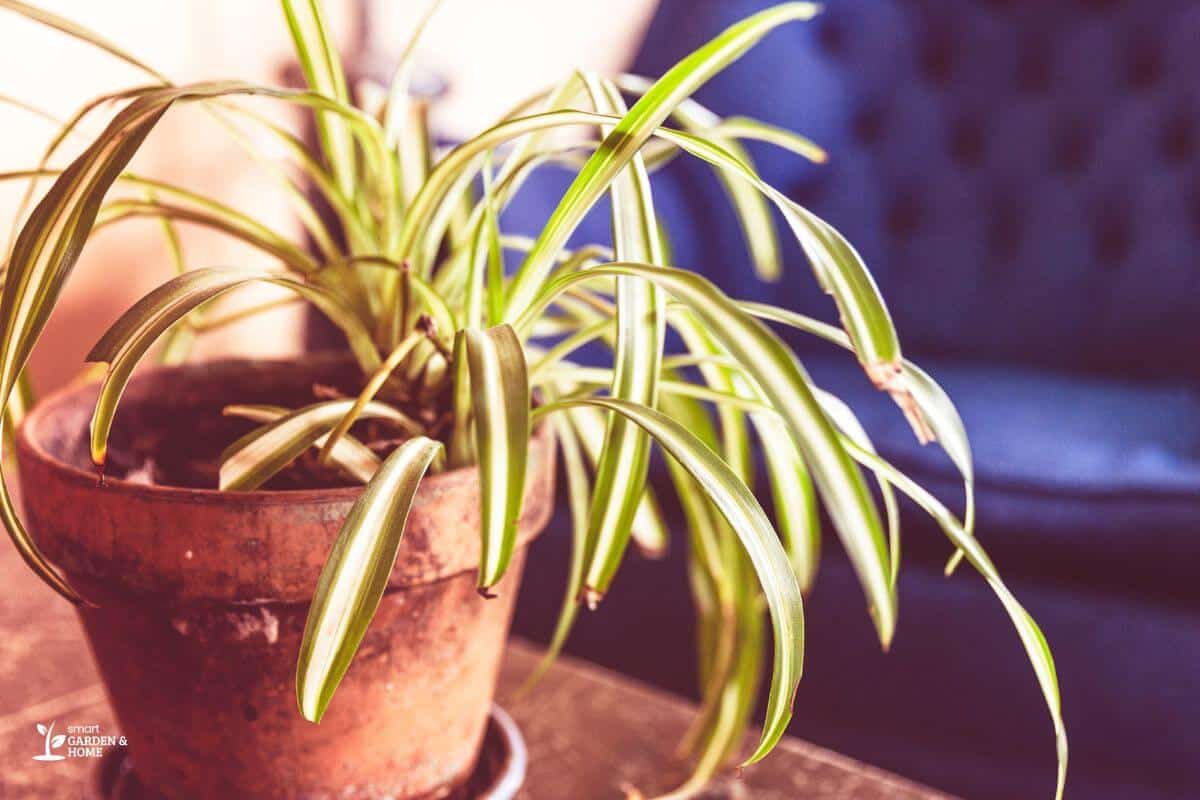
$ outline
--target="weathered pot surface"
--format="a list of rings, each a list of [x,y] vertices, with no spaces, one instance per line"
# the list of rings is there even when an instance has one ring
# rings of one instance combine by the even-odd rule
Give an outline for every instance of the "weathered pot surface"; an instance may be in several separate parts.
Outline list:
[[[516,557],[494,600],[483,599],[474,589],[479,556],[479,489],[476,469],[455,470],[427,477],[416,497],[390,584],[358,653],[320,726],[299,717],[294,694],[295,662],[314,585],[342,521],[360,490],[349,488],[234,493],[149,485],[110,475],[101,483],[87,458],[87,429],[97,389],[93,386],[64,391],[42,402],[25,420],[18,437],[18,457],[29,528],[46,554],[97,607],[79,611],[141,783],[170,798],[421,798],[438,796],[469,775],[481,743],[527,545],[548,521],[553,497],[554,447],[548,429],[538,430],[531,443],[529,475]],[[230,402],[293,405],[317,382],[325,382],[345,368],[342,359],[308,357],[304,362],[227,361],[146,371],[130,383],[113,429],[113,450],[134,449],[148,431],[174,430],[158,442],[164,453],[188,446],[186,420],[219,419],[220,408]],[[230,439],[224,432],[192,445],[217,453]]]

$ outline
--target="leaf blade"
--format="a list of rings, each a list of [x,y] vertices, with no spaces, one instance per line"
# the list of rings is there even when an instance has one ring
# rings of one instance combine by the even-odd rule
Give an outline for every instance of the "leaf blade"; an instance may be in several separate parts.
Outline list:
[[[1061,712],[1061,698],[1054,660],[1045,637],[1033,619],[1007,588],[995,567],[977,539],[965,531],[961,523],[931,494],[885,460],[847,439],[846,448],[856,460],[875,471],[921,506],[938,524],[946,535],[985,579],[1008,613],[1032,665],[1047,706],[1055,732],[1058,760],[1056,799],[1061,800],[1064,790],[1068,758],[1068,744]]]
[[[309,86],[314,92],[342,103],[348,103],[349,95],[340,58],[328,35],[321,4],[315,0],[281,0],[281,5],[292,38],[295,51]],[[331,170],[345,197],[354,196],[355,154],[345,120],[323,111],[318,111],[316,115],[318,134]]]
[[[481,479],[482,505],[482,555],[478,580],[478,588],[485,593],[502,578],[511,558],[517,535],[516,527],[524,494],[530,426],[530,385],[522,346],[511,326],[502,325],[483,331],[467,328],[464,337],[476,434],[476,447]]]
[[[106,458],[108,438],[120,399],[135,367],[162,334],[199,306],[223,294],[253,282],[264,282],[290,289],[313,303],[324,312],[346,333],[355,354],[373,364],[378,360],[369,333],[331,292],[275,273],[215,268],[202,268],[179,275],[153,290],[127,310],[107,331],[88,354],[87,361],[108,362],[109,368],[101,386],[91,424],[91,453],[94,464],[103,465]]]
[[[649,462],[650,441],[646,431],[620,415],[610,414],[599,456],[589,515],[589,562],[584,581],[589,605],[594,607],[609,588],[632,533],[633,525],[644,491]],[[610,387],[610,396],[651,407],[656,405],[665,329],[662,298],[654,284],[635,276],[616,277],[616,362]],[[616,175],[611,187],[614,249],[619,259],[661,263],[662,253],[648,176],[640,154],[633,154],[627,169]],[[624,105],[615,87],[587,73],[581,77],[595,107],[601,112],[624,110]],[[601,126],[606,136],[611,126]]]
[[[219,488],[223,491],[251,491],[258,488],[329,432],[353,405],[354,401],[348,399],[320,402],[296,410],[266,425],[263,429],[237,441],[224,454],[219,473]],[[389,420],[399,425],[407,422],[407,418],[395,409],[380,403],[368,403],[361,411],[361,417]]]
[[[302,715],[313,722],[319,722],[359,645],[385,591],[419,484],[442,444],[420,436],[402,443],[388,458],[349,513],[320,576],[306,622],[297,665],[296,681],[297,703]]]
[[[537,238],[533,248],[516,274],[510,293],[509,305],[519,310],[532,298],[548,271],[558,250],[565,244],[570,234],[610,182],[677,106],[711,78],[743,54],[774,28],[789,21],[811,19],[820,9],[814,4],[793,1],[765,10],[731,26],[705,45],[692,52],[664,74],[635,104],[616,126],[581,170]]]
[[[799,451],[807,463],[868,600],[882,647],[888,648],[895,628],[896,604],[890,585],[889,551],[876,507],[858,467],[850,458],[814,394],[809,377],[792,351],[766,326],[748,314],[704,277],[679,269],[615,261],[552,280],[517,321],[516,327],[522,331],[554,297],[573,285],[599,275],[634,274],[653,280],[664,290],[689,307],[732,358],[739,362],[773,407],[783,415]]]
[[[803,656],[803,606],[798,584],[771,524],[751,492],[716,454],[680,424],[661,412],[614,398],[591,397],[557,401],[538,413],[580,405],[592,405],[620,413],[647,431],[704,489],[737,534],[759,577],[770,611],[775,634],[774,670],[763,731],[758,747],[744,763],[751,764],[765,756],[783,735],[791,716],[791,706],[801,673]]]
[[[334,445],[330,458],[332,462],[351,476],[365,484],[372,478],[382,463],[372,450],[353,437],[346,435]],[[252,404],[226,406],[222,411],[225,416],[235,416],[263,423],[272,423],[292,412],[286,407]],[[315,439],[314,447],[322,448],[330,436],[327,434]],[[261,428],[256,431],[259,436],[266,431]]]

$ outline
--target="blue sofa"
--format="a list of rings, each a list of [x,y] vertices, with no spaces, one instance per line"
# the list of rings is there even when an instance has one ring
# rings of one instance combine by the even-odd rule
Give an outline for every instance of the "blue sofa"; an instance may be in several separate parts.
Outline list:
[[[752,148],[762,174],[848,235],[880,281],[909,356],[932,372],[958,404],[972,441],[978,474],[978,532],[1012,587],[1043,627],[1057,658],[1072,754],[1067,796],[1099,799],[1200,798],[1200,594],[1197,565],[1200,552],[1200,257],[1200,3],[1165,0],[832,0],[817,21],[779,30],[697,96],[720,113],[750,115],[808,134],[831,151],[830,164],[817,168],[779,150]],[[1054,755],[1050,726],[1030,667],[997,600],[969,567],[943,578],[949,545],[917,509],[907,507],[898,635],[892,653],[880,654],[851,571],[831,536],[809,605],[808,661],[791,732],[967,798],[1051,797]],[[694,692],[690,615],[680,538],[666,564],[629,559],[601,610],[584,616],[567,650],[684,693]],[[787,275],[775,286],[754,281],[736,222],[707,166],[678,160],[655,186],[679,264],[705,272],[732,293],[833,318],[798,248],[785,246]],[[816,382],[849,400],[885,455],[959,509],[962,487],[939,449],[917,446],[899,413],[870,387],[851,358],[794,338]],[[633,70],[654,76],[728,24],[767,5],[756,0],[663,0]],[[516,622],[518,633],[546,637],[557,609],[568,549],[567,519],[560,519],[533,552]],[[568,179],[550,174],[530,187],[505,223],[535,231]],[[605,237],[606,220],[598,215],[580,237]]]

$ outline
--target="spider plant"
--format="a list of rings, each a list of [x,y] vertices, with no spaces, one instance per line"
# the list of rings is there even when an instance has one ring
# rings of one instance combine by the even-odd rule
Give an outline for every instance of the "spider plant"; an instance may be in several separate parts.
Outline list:
[[[735,24],[656,79],[575,72],[523,102],[485,131],[443,153],[432,148],[425,105],[408,94],[413,47],[408,46],[381,103],[355,105],[318,0],[280,0],[308,88],[296,90],[229,81],[178,85],[92,32],[17,0],[0,0],[0,6],[75,36],[143,70],[151,82],[94,99],[63,124],[37,168],[1,177],[25,181],[54,180],[23,223],[9,255],[0,314],[0,401],[13,419],[28,357],[87,239],[97,230],[134,217],[161,219],[180,273],[131,306],[94,347],[88,360],[107,364],[91,426],[91,456],[101,470],[117,405],[135,366],[165,337],[161,360],[179,360],[195,336],[243,313],[220,315],[220,297],[253,283],[271,283],[316,306],[343,335],[360,376],[356,394],[295,407],[233,406],[226,411],[261,423],[225,451],[219,485],[230,492],[258,488],[303,454],[364,484],[317,585],[297,668],[296,693],[302,715],[319,722],[381,599],[418,484],[429,471],[477,465],[483,490],[479,591],[487,595],[505,573],[512,556],[531,428],[552,425],[563,455],[575,544],[562,609],[546,663],[560,650],[582,601],[594,609],[608,590],[631,541],[646,554],[662,553],[668,537],[647,477],[651,446],[662,448],[685,516],[690,581],[698,614],[702,711],[683,745],[696,767],[682,793],[703,783],[734,757],[755,702],[766,642],[773,641],[773,666],[762,736],[743,764],[757,762],[773,748],[788,726],[803,655],[802,597],[818,569],[818,500],[853,564],[882,648],[895,634],[900,543],[896,491],[931,514],[955,548],[992,586],[1015,626],[1045,697],[1057,737],[1061,796],[1067,753],[1054,663],[1043,635],[1005,585],[973,532],[971,453],[959,415],[936,381],[904,357],[887,307],[859,254],[836,230],[759,177],[742,143],[755,139],[821,162],[821,148],[795,134],[751,119],[719,117],[690,96],[779,25],[811,19],[819,8],[807,2],[782,3]],[[782,217],[838,311],[839,328],[782,308],[736,300],[669,257],[670,230],[656,214],[651,175],[676,156],[706,161],[726,188],[746,236],[748,269],[770,281],[781,273],[775,215]],[[287,152],[286,164],[258,156],[292,202],[311,244],[307,247],[213,198],[127,170],[128,162],[166,113],[182,103],[202,105],[236,137],[251,129]],[[891,395],[922,441],[938,441],[962,473],[966,500],[962,519],[877,453],[850,408],[815,384],[772,325],[790,327],[849,351],[877,387]],[[532,171],[550,165],[574,171],[574,179],[535,239],[506,235],[497,219]],[[272,257],[273,268],[187,267],[174,228],[180,223],[211,227]],[[39,554],[0,483],[0,516],[28,564],[63,596],[83,602]],[[314,116],[317,144],[312,148],[246,103],[254,99],[300,107]],[[586,213],[606,195],[612,202],[612,241],[571,248],[567,242]],[[67,167],[51,168],[60,146],[107,104],[117,111]],[[396,431],[401,442],[382,458],[354,435],[367,418]],[[772,523],[754,492],[754,440],[762,446],[776,517]],[[571,355],[595,341],[612,350],[610,367],[582,366]],[[666,328],[675,330],[683,348],[667,353]],[[585,134],[566,143],[551,134],[564,127]]]

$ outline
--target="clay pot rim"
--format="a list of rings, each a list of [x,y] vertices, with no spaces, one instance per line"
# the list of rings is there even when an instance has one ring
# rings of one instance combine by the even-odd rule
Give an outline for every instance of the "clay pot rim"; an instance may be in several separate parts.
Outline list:
[[[103,476],[104,490],[140,499],[175,500],[192,503],[257,506],[277,504],[316,505],[353,501],[363,492],[364,486],[336,487],[305,489],[260,489],[248,491],[231,491],[212,488],[188,487],[132,482],[119,477]],[[54,455],[43,444],[40,427],[50,421],[63,407],[78,403],[96,392],[100,380],[70,384],[53,392],[35,405],[22,420],[17,433],[17,447],[29,456],[45,464],[69,484],[96,487],[101,474],[77,466]],[[422,492],[447,488],[476,479],[477,466],[473,465],[425,475],[421,483]],[[229,358],[207,363],[233,363],[273,368],[300,365],[298,359]],[[194,365],[157,365],[140,369],[130,383],[146,381]],[[542,422],[534,429],[531,440],[550,436],[550,426]],[[89,399],[86,404],[94,407],[94,401]]]

